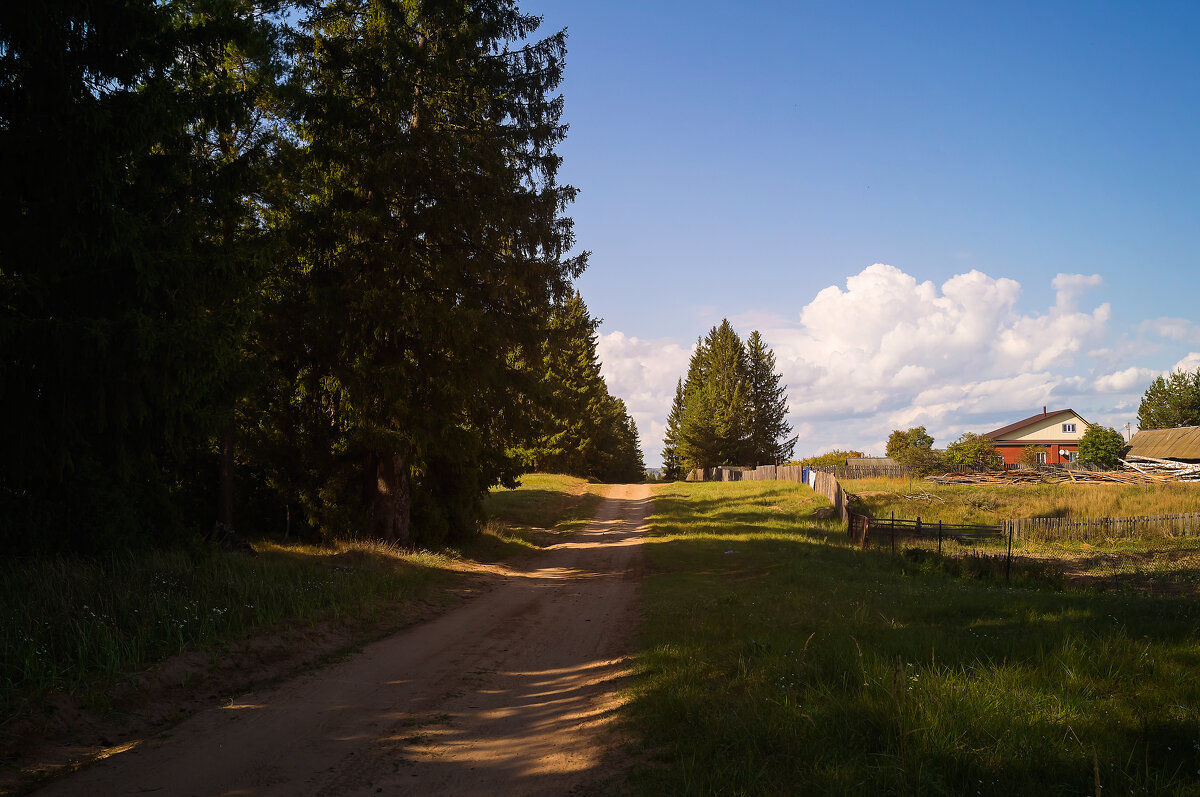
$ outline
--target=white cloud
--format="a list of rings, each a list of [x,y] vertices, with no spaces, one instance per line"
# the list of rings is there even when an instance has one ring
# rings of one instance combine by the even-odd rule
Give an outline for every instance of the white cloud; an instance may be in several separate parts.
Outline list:
[[[1088,275],[1059,273],[1051,283],[1056,291],[1056,309],[1063,313],[1072,313],[1076,311],[1078,295],[1089,290],[1103,285],[1103,278],[1098,274]]]
[[[1169,375],[1169,373],[1177,371],[1194,372],[1200,368],[1200,352],[1191,352],[1178,362],[1167,372],[1163,375]]]
[[[597,352],[601,362],[601,371],[611,394],[624,400],[631,415],[637,425],[643,453],[647,466],[655,466],[659,461],[665,429],[665,420],[674,397],[677,380],[685,375],[691,351],[668,339],[646,340],[627,336],[618,330],[597,337]]]
[[[1124,393],[1134,390],[1142,391],[1157,374],[1153,369],[1130,367],[1108,374],[1104,374],[1091,382],[1095,390],[1102,393]]]
[[[1188,319],[1165,317],[1145,321],[1142,325],[1143,330],[1168,340],[1200,345],[1200,326]]]
[[[1124,354],[1137,348],[1131,343],[1113,343],[1109,327],[1113,314],[1108,302],[1082,307],[1084,293],[1103,287],[1102,276],[1064,273],[1054,276],[1055,303],[1039,313],[1021,310],[1022,285],[1009,278],[994,278],[976,270],[953,276],[940,285],[918,279],[893,266],[875,263],[837,285],[822,288],[790,319],[755,312],[732,317],[741,335],[757,328],[772,348],[787,386],[792,424],[800,438],[796,453],[805,455],[837,448],[858,448],[879,454],[891,429],[924,424],[943,446],[965,431],[984,432],[1068,400],[1105,417],[1120,414],[1158,371],[1131,364]],[[600,352],[611,391],[627,400],[643,432],[647,464],[656,463],[661,449],[661,428],[673,398],[676,379],[685,374],[690,351],[670,340],[641,340],[616,332],[600,337]],[[1200,327],[1182,319],[1158,319],[1141,327],[1172,340],[1200,339]],[[1193,353],[1175,366],[1193,370],[1200,366],[1200,353]]]

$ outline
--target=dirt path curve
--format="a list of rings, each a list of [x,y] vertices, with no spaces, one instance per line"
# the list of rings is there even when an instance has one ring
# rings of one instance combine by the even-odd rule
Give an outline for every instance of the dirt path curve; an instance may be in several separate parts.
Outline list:
[[[202,712],[158,739],[150,740],[47,786],[39,795],[163,794],[168,795],[437,795],[564,794],[589,788],[614,773],[606,759],[616,741],[609,733],[626,675],[638,613],[637,590],[642,569],[641,543],[650,494],[647,485],[612,486],[593,523],[485,595],[434,621],[373,644],[348,661],[267,692],[247,695],[224,707]]]

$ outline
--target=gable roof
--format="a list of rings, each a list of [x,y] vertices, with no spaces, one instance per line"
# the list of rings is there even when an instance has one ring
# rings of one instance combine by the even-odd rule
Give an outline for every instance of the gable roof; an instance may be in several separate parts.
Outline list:
[[[1000,437],[1018,431],[1023,428],[1033,425],[1037,423],[1045,422],[1057,416],[1069,414],[1077,417],[1086,424],[1087,422],[1072,409],[1064,409],[1051,412],[1043,412],[996,430],[986,433],[986,437],[996,440]]]
[[[1135,433],[1130,441],[1127,455],[1166,459],[1170,458],[1181,459],[1200,459],[1200,426],[1153,430],[1142,430]]]

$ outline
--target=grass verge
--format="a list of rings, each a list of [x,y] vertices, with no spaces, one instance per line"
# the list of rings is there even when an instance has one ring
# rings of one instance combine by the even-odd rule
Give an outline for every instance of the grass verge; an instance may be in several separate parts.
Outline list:
[[[383,623],[390,608],[399,602],[424,596],[449,581],[456,564],[450,556],[425,552],[414,553],[375,543],[348,543],[329,546],[258,544],[258,556],[224,553],[208,549],[127,552],[100,558],[11,559],[0,564],[0,603],[4,617],[0,627],[0,733],[21,716],[28,716],[53,692],[90,693],[100,701],[113,680],[177,653],[216,646],[283,624],[345,619],[360,624]]]
[[[599,500],[596,486],[572,477],[532,475],[515,491],[498,491],[488,502],[494,521],[461,551],[414,552],[372,542],[346,542],[321,546],[256,542],[257,557],[205,549],[127,552],[89,559],[70,557],[11,559],[0,562],[0,759],[10,753],[58,696],[66,695],[102,713],[115,683],[138,683],[137,673],[175,654],[220,650],[231,643],[297,626],[331,623],[352,630],[351,638],[366,641],[399,624],[398,609],[414,601],[443,602],[474,560],[494,560],[526,551],[586,523]]]
[[[806,508],[822,501],[800,484],[748,483],[666,485],[657,489],[647,552],[652,572],[645,582],[644,664],[630,708],[651,753],[631,778],[634,789],[647,794],[1033,794],[1194,793],[1200,790],[1200,647],[1200,609],[1193,600],[1005,586],[981,573],[952,573],[921,560],[847,548],[830,529],[806,520]]]

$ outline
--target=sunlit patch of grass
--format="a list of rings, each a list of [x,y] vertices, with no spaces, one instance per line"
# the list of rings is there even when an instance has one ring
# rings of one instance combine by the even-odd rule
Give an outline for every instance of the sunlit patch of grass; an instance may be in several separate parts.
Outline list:
[[[630,709],[650,751],[631,781],[638,793],[745,794],[814,793],[1065,794],[1102,793],[1194,793],[1200,790],[1200,645],[1200,606],[1191,600],[1060,589],[1043,579],[1008,588],[994,573],[955,573],[933,565],[937,553],[911,557],[851,548],[815,524],[773,525],[771,507],[813,495],[801,486],[758,483],[660,487],[646,549],[653,571],[646,581],[642,668]]]
[[[468,549],[473,556],[504,556],[543,548],[556,542],[565,535],[583,528],[594,516],[607,486],[563,474],[526,474],[516,489],[495,488],[490,492],[486,505],[490,519],[483,529],[483,539],[477,541]]]

